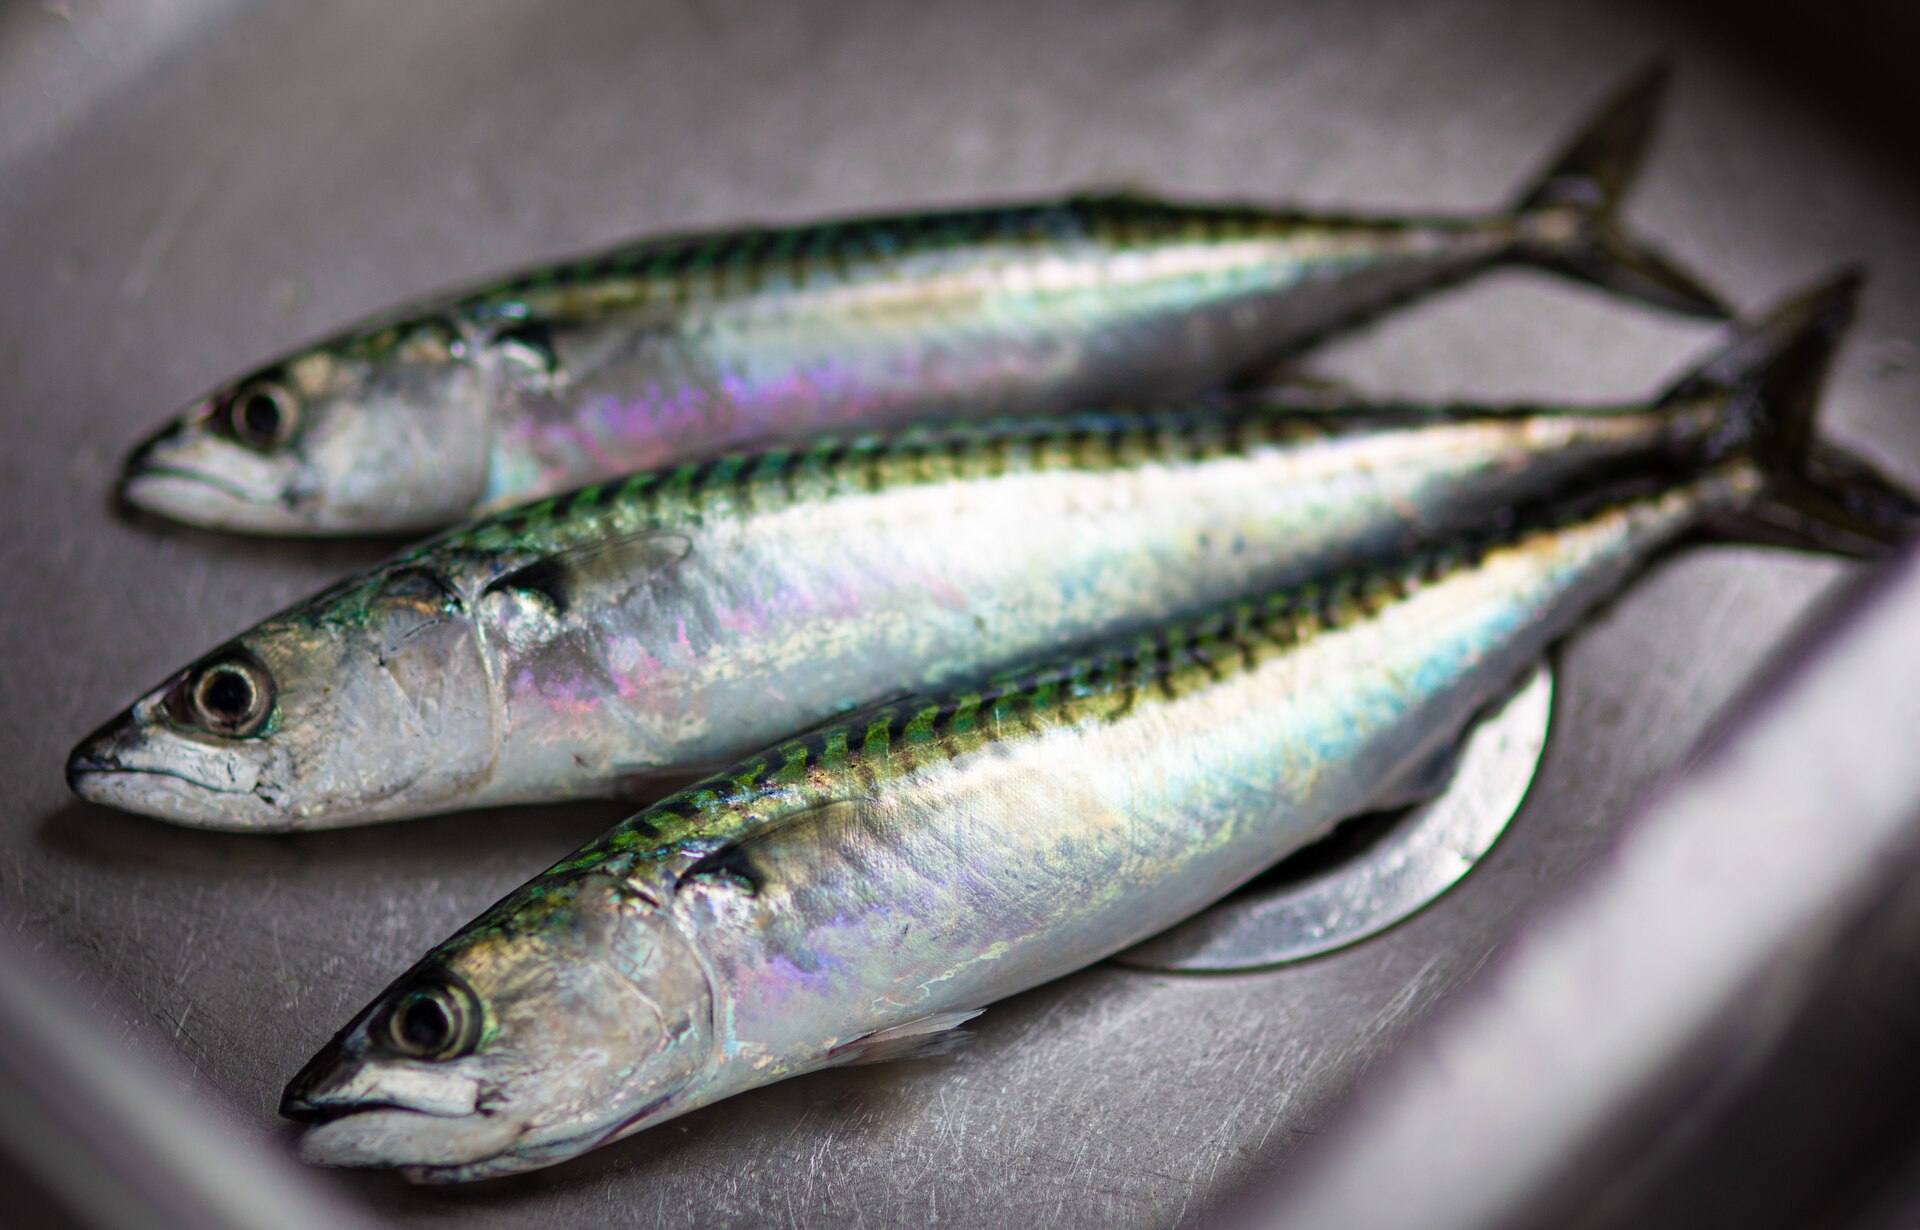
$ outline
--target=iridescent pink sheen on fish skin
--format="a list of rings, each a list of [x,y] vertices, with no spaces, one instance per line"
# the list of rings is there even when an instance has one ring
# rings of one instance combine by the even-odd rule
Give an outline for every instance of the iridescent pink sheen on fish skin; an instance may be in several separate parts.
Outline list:
[[[1177,399],[1245,377],[1329,330],[1504,262],[1546,267],[1677,311],[1721,315],[1712,293],[1619,230],[1614,216],[1649,134],[1662,79],[1653,73],[1617,98],[1512,209],[1459,220],[1317,217],[1259,206],[1170,203],[1136,196],[1100,196],[770,229],[737,230],[633,244],[415,306],[270,364],[208,396],[131,456],[121,490],[132,505],[195,524],[249,533],[319,534],[414,531],[627,473],[763,442],[968,417],[1024,416]]]
[[[970,677],[1061,645],[1124,632],[1303,577],[1456,535],[1627,466],[1693,467],[1735,445],[1784,372],[1803,380],[1823,362],[1849,312],[1855,281],[1843,278],[1755,323],[1653,405],[1588,408],[1325,406],[1304,413],[1257,404],[955,427],[726,457],[589,488],[453,531],[258,625],[168,680],[74,750],[69,781],[82,797],[189,824],[254,831],[317,828],[470,807],[612,794],[653,776],[684,774],[894,692]]]
[[[1207,409],[916,432],[658,471],[522,509],[447,535],[259,624],[163,684],[74,751],[72,783],[83,797],[187,823],[242,830],[319,828],[458,808],[613,793],[645,777],[704,766],[907,685],[958,678],[1062,644],[1133,628],[1337,564],[1461,530],[1575,475],[1651,455],[1683,455],[1714,429],[1724,397],[1714,394],[1661,410],[1449,418],[1431,411],[1350,415]]]
[[[1813,544],[1831,514],[1841,537],[1885,545],[1914,507],[1847,464],[1820,478],[1795,423],[1780,441],[1751,441],[1777,472],[1738,461],[1686,479],[1660,478],[1487,538],[1231,607],[1075,658],[864,711],[778,745],[652,806],[514,892],[423,958],[344,1027],[286,1087],[281,1112],[307,1123],[295,1149],[315,1165],[393,1167],[419,1182],[461,1182],[550,1165],[743,1091],[820,1068],[937,1050],[987,1005],[1119,951],[1197,911],[1342,820],[1406,798],[1410,781],[1426,782],[1475,717],[1654,553],[1709,517],[1747,517],[1772,498],[1800,508]],[[1788,397],[1790,422],[1811,404]]]
[[[650,806],[516,890],[422,958],[343,1027],[286,1086],[281,1112],[306,1124],[295,1149],[315,1165],[393,1167],[417,1182],[461,1182],[550,1165],[745,1090],[820,1068],[937,1051],[987,1005],[1119,951],[1199,910],[1345,819],[1431,791],[1471,722],[1651,557],[1697,527],[1870,558],[1909,538],[1920,505],[1849,454],[1813,438],[1819,386],[1856,291],[1846,277],[1781,308],[1675,390],[1674,403],[1718,402],[1711,447],[1686,464],[1674,455],[1440,548],[1325,576],[1094,647],[856,711],[784,740]]]

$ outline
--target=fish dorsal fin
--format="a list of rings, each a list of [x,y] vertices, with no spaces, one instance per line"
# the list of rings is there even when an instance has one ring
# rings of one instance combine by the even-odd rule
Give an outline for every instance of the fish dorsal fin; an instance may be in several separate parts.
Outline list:
[[[1071,198],[1077,202],[1134,201],[1145,203],[1159,203],[1162,193],[1145,175],[1123,175],[1085,182],[1075,188]]]
[[[553,615],[565,615],[590,590],[600,602],[618,605],[691,554],[692,541],[682,533],[644,531],[543,554],[491,579],[482,590],[482,600],[499,595],[513,595],[542,606]]]
[[[834,1066],[849,1066],[905,1060],[933,1058],[949,1054],[972,1039],[972,1033],[958,1027],[979,1016],[984,1009],[937,1013],[866,1035],[832,1049],[827,1057]]]

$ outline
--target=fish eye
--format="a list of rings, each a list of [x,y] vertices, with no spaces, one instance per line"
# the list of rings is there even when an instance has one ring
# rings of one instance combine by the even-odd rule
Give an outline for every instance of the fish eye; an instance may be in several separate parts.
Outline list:
[[[490,341],[493,347],[510,358],[534,370],[551,373],[558,366],[553,329],[546,321],[534,320],[516,324],[495,333]]]
[[[300,418],[299,403],[292,392],[281,384],[271,381],[255,381],[240,388],[229,401],[227,409],[227,427],[238,441],[256,449],[264,450],[286,445],[298,430]]]
[[[273,683],[265,668],[248,658],[232,657],[203,666],[186,680],[184,690],[186,716],[195,723],[213,732],[231,737],[245,737],[255,734],[264,726],[273,704]]]
[[[387,1041],[396,1052],[409,1057],[442,1060],[458,1057],[471,1049],[479,1015],[472,1005],[470,993],[450,982],[434,981],[411,989],[395,1001],[386,1021]]]

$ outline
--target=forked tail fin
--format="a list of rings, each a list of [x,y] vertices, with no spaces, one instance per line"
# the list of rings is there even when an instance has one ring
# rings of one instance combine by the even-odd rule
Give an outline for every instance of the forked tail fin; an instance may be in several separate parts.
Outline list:
[[[1644,70],[1603,106],[1542,177],[1529,186],[1514,209],[1521,259],[1668,310],[1718,319],[1730,315],[1718,295],[1653,248],[1637,240],[1618,225],[1618,205],[1631,186],[1653,132],[1669,73],[1662,63]]]
[[[1815,436],[1822,390],[1836,350],[1852,320],[1863,274],[1851,269],[1795,297],[1751,325],[1672,388],[1661,404],[1715,397],[1728,398],[1722,434],[1708,444],[1712,458],[1748,457],[1765,477],[1766,491],[1754,505],[1713,527],[1727,536],[1871,558],[1909,537],[1920,515],[1920,501],[1856,456]]]

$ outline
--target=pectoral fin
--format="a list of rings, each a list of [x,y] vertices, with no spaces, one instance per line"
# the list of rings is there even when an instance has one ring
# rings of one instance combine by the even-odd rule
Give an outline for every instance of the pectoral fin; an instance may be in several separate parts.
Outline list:
[[[1451,741],[1407,763],[1368,800],[1368,808],[1375,811],[1391,811],[1430,799],[1444,792],[1454,779],[1461,755],[1460,741]]]
[[[848,1066],[904,1060],[935,1058],[949,1054],[971,1040],[973,1034],[958,1027],[980,1015],[983,1009],[935,1014],[867,1035],[835,1048],[828,1055],[835,1066]]]
[[[771,870],[783,864],[819,867],[818,855],[837,855],[850,835],[870,824],[871,799],[863,797],[815,803],[772,817],[756,827],[706,851],[678,874],[680,884],[699,878],[725,880],[755,894],[761,891]]]
[[[591,594],[597,603],[619,604],[691,554],[692,541],[683,534],[648,531],[544,554],[490,580],[482,592],[482,600],[505,595],[536,605],[554,616],[562,616]]]

